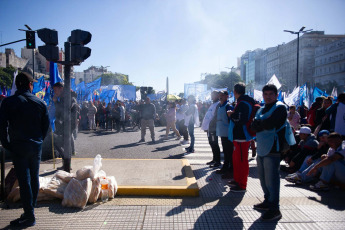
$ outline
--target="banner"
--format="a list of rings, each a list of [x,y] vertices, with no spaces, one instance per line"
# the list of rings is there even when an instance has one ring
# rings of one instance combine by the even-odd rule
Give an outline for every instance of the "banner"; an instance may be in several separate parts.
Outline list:
[[[281,85],[278,79],[275,74],[271,77],[271,79],[267,82],[266,86],[268,84],[272,84],[276,86],[278,90],[281,88]]]
[[[141,99],[141,93],[139,89],[137,92],[136,90],[136,101],[140,101]]]

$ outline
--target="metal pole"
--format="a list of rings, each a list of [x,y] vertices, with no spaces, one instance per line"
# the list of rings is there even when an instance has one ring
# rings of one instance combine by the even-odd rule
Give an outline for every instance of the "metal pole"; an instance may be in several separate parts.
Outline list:
[[[34,70],[35,66],[34,64],[35,62],[35,55],[34,50],[36,49],[32,49],[32,53],[33,65],[33,78],[36,79],[35,74],[35,68]]]
[[[71,87],[70,80],[71,64],[66,64],[64,70],[65,79],[64,80],[65,84],[64,85],[64,139],[63,137],[64,143],[64,160],[63,165],[64,169],[66,172],[70,172],[71,168],[71,108]],[[65,42],[65,59],[66,63],[70,63],[71,51],[71,43],[69,42]]]
[[[296,34],[298,35],[297,42],[297,64],[296,79],[296,84],[297,88],[299,85],[298,85],[299,83],[298,82],[299,78],[298,80],[299,76],[299,32]]]

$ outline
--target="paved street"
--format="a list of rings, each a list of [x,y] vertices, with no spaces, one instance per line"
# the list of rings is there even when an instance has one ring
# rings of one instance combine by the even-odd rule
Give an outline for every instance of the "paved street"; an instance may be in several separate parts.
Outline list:
[[[139,144],[140,132],[113,133],[109,132],[91,132],[79,133],[76,145],[77,153],[76,157],[93,157],[99,153],[104,158],[153,158],[161,159],[176,158],[183,158],[188,159],[191,165],[200,190],[200,196],[195,198],[181,197],[139,197],[119,196],[105,204],[100,203],[89,205],[83,210],[61,207],[61,201],[41,202],[36,210],[37,224],[33,229],[266,229],[284,229],[288,230],[295,229],[345,229],[345,191],[334,188],[327,192],[313,192],[306,186],[295,187],[281,178],[281,209],[283,217],[280,221],[271,223],[264,223],[259,220],[260,213],[252,209],[253,205],[263,200],[263,195],[257,175],[255,159],[250,157],[250,174],[248,180],[247,193],[232,193],[227,185],[227,180],[223,180],[210,168],[204,164],[211,159],[211,150],[208,144],[206,136],[200,129],[196,129],[196,153],[185,155],[177,141],[172,138],[166,141],[159,141],[159,136],[164,134],[163,127],[156,127],[156,144],[145,143]],[[13,218],[18,217],[22,211],[19,204],[11,205],[11,209],[0,209],[0,228],[5,228]],[[148,132],[145,140],[150,141]]]

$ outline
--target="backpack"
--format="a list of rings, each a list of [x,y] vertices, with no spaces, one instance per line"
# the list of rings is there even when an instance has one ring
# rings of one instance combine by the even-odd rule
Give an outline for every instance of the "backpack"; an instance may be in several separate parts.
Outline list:
[[[242,100],[239,100],[236,106],[241,102],[242,102],[246,103],[249,107],[249,116],[248,120],[245,125],[249,134],[251,137],[255,137],[256,135],[256,133],[253,129],[252,131],[251,125],[254,120],[255,116],[257,112],[261,107],[259,104],[254,104],[250,102]]]

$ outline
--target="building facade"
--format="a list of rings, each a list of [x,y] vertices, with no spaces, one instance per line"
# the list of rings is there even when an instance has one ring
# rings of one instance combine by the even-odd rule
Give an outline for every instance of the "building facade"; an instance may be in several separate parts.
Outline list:
[[[315,49],[315,65],[314,80],[315,84],[324,85],[331,83],[337,86],[339,92],[343,92],[345,89],[345,39],[342,39],[319,47]]]
[[[4,67],[5,68],[11,66],[15,67],[13,68],[23,69],[27,64],[28,60],[24,58],[17,57],[13,49],[7,48],[5,50],[5,53],[0,53],[0,67]]]

